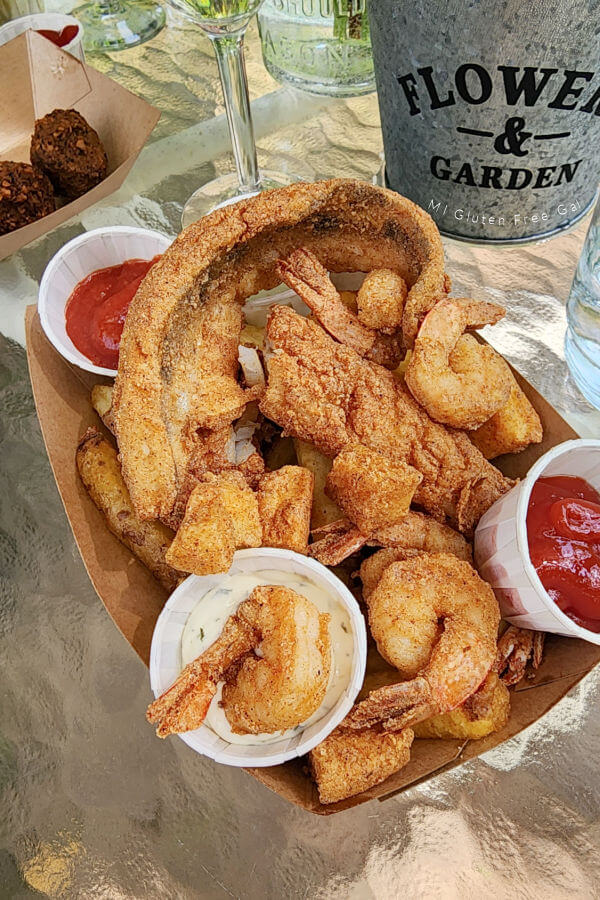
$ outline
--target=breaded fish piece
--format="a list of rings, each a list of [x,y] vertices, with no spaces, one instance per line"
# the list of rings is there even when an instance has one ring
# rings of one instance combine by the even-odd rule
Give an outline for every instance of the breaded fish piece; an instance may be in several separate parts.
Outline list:
[[[507,723],[510,712],[510,692],[495,672],[490,672],[479,689],[460,706],[455,709],[428,719],[413,726],[415,737],[420,738],[461,739],[478,740],[501,729]]]
[[[258,504],[263,534],[263,546],[289,549],[299,553],[307,554],[314,481],[312,473],[302,467],[289,465],[264,475],[261,479],[258,490]]]
[[[481,455],[465,434],[434,423],[391,372],[376,364],[363,359],[350,348],[333,341],[316,322],[303,318],[288,308],[276,306],[268,319],[267,334],[270,347],[267,390],[260,404],[261,411],[295,437],[312,443],[327,456],[334,457],[349,444],[359,443],[388,457],[411,465],[422,474],[423,480],[415,494],[415,502],[437,518],[447,517],[460,531],[468,532],[497,498],[511,487],[511,483]]]
[[[344,448],[335,458],[326,482],[326,492],[363,534],[370,535],[377,529],[397,524],[408,513],[413,496],[423,477],[416,469],[399,460],[393,460],[360,444],[352,444]]]
[[[220,498],[226,513],[232,519],[232,536],[236,549],[261,547],[262,538],[262,528],[259,513],[257,494],[251,489],[242,473],[236,470],[222,472],[218,476],[210,473],[202,476],[201,482],[207,484],[216,486],[219,490]]]
[[[233,521],[222,499],[218,484],[199,483],[190,494],[187,504],[183,520],[166,555],[168,563],[184,571],[199,575],[215,574],[228,571],[232,564],[235,549]]]
[[[104,515],[109,529],[152,573],[165,589],[171,592],[185,576],[182,571],[178,571],[167,562],[166,555],[173,538],[173,532],[159,521],[142,521],[134,510],[129,493],[122,476],[116,449],[100,432],[93,428],[88,428],[79,443],[76,453],[76,462],[80,477],[93,502]]]
[[[533,443],[540,443],[543,437],[543,430],[540,418],[516,380],[513,375],[511,391],[507,404],[476,430],[469,434],[470,439],[488,460],[503,454],[520,452]]]
[[[372,729],[355,732],[343,732],[338,728],[309,753],[309,764],[317,786],[321,803],[328,804],[356,795],[382,782],[407,764],[410,758],[410,749],[414,735],[410,727],[392,734]]]

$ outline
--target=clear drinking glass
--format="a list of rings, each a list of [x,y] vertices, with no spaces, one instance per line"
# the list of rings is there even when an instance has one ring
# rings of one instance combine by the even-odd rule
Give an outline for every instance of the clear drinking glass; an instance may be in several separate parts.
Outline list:
[[[182,214],[182,226],[186,227],[214,209],[254,195],[263,190],[289,185],[296,180],[293,176],[270,170],[259,171],[258,167],[243,51],[244,36],[249,22],[260,6],[263,0],[168,0],[173,6],[201,27],[212,41],[219,69],[236,171],[219,177],[199,188],[187,201]]]
[[[367,11],[367,0],[266,0],[258,17],[264,63],[271,75],[278,81],[315,94],[344,97],[368,93],[376,90]]]
[[[585,240],[567,304],[567,319],[568,325],[565,340],[565,355],[572,377],[583,394],[592,405],[600,410],[600,202],[598,202]]]
[[[155,0],[101,0],[94,0],[72,11],[83,25],[84,33],[83,42],[85,51],[114,51],[128,48],[142,43],[153,37],[163,28],[166,19],[164,8]]]

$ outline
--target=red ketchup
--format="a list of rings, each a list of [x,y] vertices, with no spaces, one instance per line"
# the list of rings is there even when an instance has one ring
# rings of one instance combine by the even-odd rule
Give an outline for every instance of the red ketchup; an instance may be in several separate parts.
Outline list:
[[[67,301],[65,310],[66,330],[74,345],[94,364],[107,368],[116,369],[118,365],[119,345],[126,315],[130,304],[141,282],[151,267],[161,256],[157,256],[150,260],[130,259],[121,264],[95,271],[78,283]]]
[[[58,31],[47,29],[37,29],[37,32],[59,47],[64,47],[72,41],[76,36],[78,32],[78,27],[75,25],[66,25],[60,32]]]
[[[532,490],[527,513],[527,529],[530,558],[546,591],[561,610],[579,625],[596,633],[600,633],[600,494],[583,478],[567,476],[553,476],[538,478]]]

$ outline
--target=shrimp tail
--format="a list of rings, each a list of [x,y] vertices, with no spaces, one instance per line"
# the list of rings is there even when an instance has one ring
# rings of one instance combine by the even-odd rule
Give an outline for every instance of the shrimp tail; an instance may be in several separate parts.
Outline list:
[[[344,730],[359,730],[380,725],[384,731],[399,731],[408,726],[427,719],[438,712],[438,707],[433,698],[430,686],[425,678],[418,676],[412,680],[383,687],[371,692],[367,698],[355,705],[340,727]]]
[[[227,621],[220,637],[199,657],[188,664],[171,687],[153,702],[147,709],[146,717],[149,722],[157,725],[156,735],[163,738],[170,734],[186,732],[200,727],[206,716],[211,702],[216,692],[218,683],[228,669],[251,652],[257,640],[257,629],[241,614],[236,614]]]
[[[188,731],[197,727],[204,719],[217,688],[218,673],[209,674],[203,664],[199,666],[195,660],[185,668],[175,683],[149,706],[146,715],[147,720],[153,724],[157,724],[156,734],[163,739],[170,734]]]

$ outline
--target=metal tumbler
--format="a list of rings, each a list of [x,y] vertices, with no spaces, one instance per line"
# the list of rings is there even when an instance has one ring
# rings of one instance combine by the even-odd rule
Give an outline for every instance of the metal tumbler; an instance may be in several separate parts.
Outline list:
[[[507,243],[545,237],[564,229],[584,215],[594,199],[600,175],[600,2],[593,0],[372,0],[370,11],[371,34],[385,151],[387,184],[415,201],[431,214],[443,233],[468,240]]]

